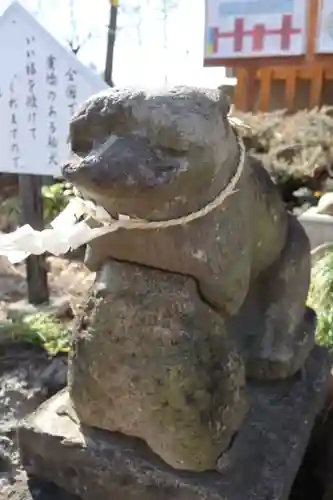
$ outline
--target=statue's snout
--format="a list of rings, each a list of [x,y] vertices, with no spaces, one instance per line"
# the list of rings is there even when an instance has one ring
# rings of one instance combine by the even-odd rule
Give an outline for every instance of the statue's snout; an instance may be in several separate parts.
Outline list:
[[[128,187],[147,188],[170,183],[184,168],[182,159],[170,155],[155,147],[145,138],[134,135],[123,137],[112,136],[105,142],[93,149],[84,158],[76,155],[62,166],[63,176],[69,181],[85,187],[108,189],[115,187]]]

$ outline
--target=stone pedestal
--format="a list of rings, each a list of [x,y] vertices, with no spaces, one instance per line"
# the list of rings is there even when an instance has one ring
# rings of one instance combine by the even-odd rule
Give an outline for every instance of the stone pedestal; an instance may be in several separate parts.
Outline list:
[[[316,346],[301,372],[291,379],[274,382],[249,382],[248,388],[251,406],[241,431],[236,435],[231,447],[220,459],[216,471],[197,473],[180,472],[168,466],[152,453],[145,443],[137,439],[114,433],[80,427],[74,413],[67,411],[68,395],[67,390],[59,393],[43,405],[20,426],[19,435],[22,462],[28,472],[52,481],[72,493],[77,494],[86,500],[287,500],[293,482],[307,445],[315,417],[322,407],[327,389],[330,366],[329,358],[325,349]]]

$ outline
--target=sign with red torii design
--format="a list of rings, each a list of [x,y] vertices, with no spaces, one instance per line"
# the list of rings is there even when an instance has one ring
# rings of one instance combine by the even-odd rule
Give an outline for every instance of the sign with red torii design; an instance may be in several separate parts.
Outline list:
[[[206,0],[205,45],[205,62],[211,66],[220,59],[226,60],[281,57],[304,56],[306,52],[306,43],[307,35],[306,31],[307,5],[307,0]]]

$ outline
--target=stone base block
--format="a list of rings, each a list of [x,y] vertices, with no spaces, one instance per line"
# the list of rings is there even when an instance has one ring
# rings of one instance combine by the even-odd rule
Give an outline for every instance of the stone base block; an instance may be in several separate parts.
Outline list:
[[[327,389],[330,370],[330,362],[326,350],[316,347],[307,361],[303,371],[291,379],[270,383],[249,382],[251,409],[241,430],[235,438],[230,449],[220,459],[216,470],[200,473],[190,473],[174,470],[159,459],[142,441],[117,434],[79,426],[73,413],[66,410],[69,398],[67,391],[61,392],[42,405],[38,410],[24,421],[19,430],[19,438],[22,462],[28,472],[49,480],[86,500],[287,500],[293,482],[307,445],[315,417],[322,407]]]

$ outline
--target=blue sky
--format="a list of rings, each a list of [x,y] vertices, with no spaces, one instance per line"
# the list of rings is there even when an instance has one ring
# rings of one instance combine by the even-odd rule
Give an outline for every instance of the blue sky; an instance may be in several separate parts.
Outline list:
[[[172,84],[184,84],[214,87],[222,83],[224,76],[224,68],[203,68],[202,64],[203,54],[204,0],[168,0],[177,4],[170,12],[167,28],[167,48],[164,44],[162,15],[159,9],[163,0],[120,0],[121,8],[119,18],[119,29],[115,53],[114,81],[118,85],[140,85],[157,86],[165,83]],[[103,70],[105,58],[107,27],[109,15],[109,0],[73,0],[76,26],[72,24],[68,0],[21,0],[21,4],[34,13],[40,22],[58,39],[64,43],[75,34],[79,40],[85,40],[91,32],[91,37],[84,45],[78,56],[87,64],[93,62],[99,70]],[[12,1],[10,0],[0,0],[0,15]],[[139,4],[141,13],[135,13],[135,9]]]

